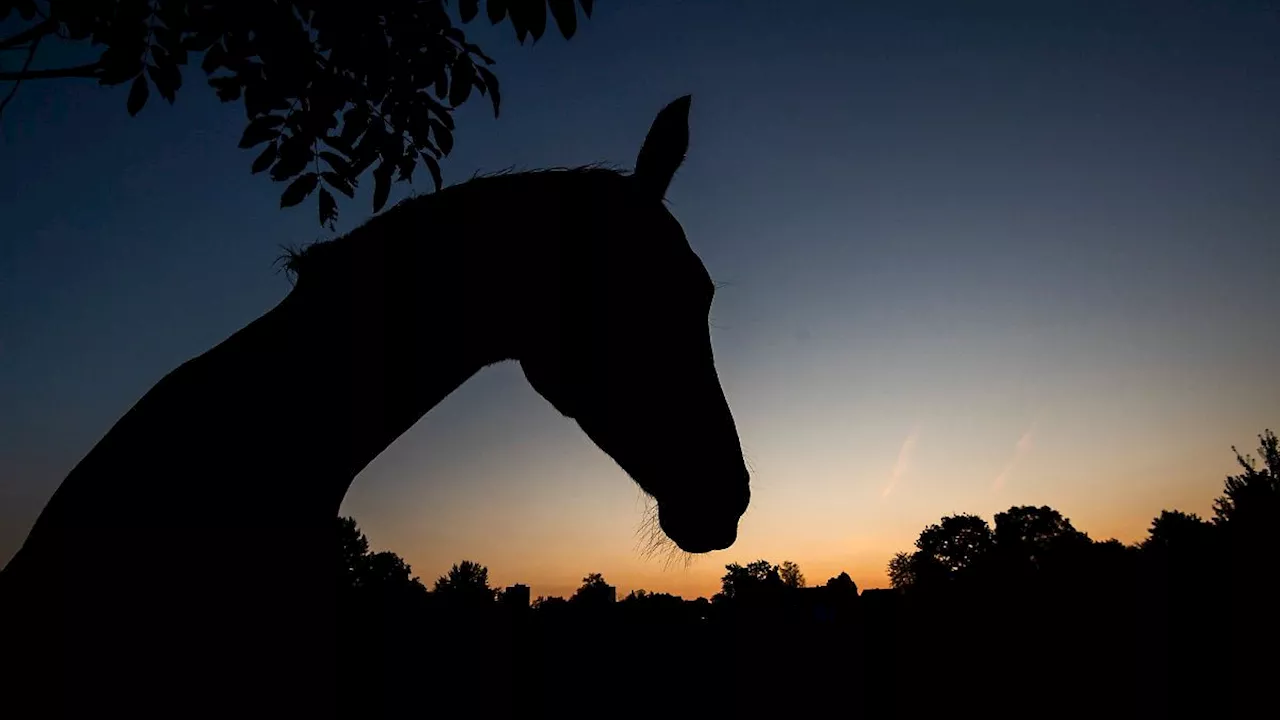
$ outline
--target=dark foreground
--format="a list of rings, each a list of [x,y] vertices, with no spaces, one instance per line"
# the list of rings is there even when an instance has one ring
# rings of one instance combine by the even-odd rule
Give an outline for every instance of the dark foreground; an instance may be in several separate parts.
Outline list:
[[[345,716],[427,717],[453,713],[487,717],[598,714],[618,717],[836,714],[842,717],[924,717],[935,714],[996,717],[1250,717],[1275,704],[1270,689],[1276,681],[1275,603],[1272,589],[1207,585],[1190,577],[1139,572],[1087,584],[1033,583],[997,591],[959,588],[910,595],[880,590],[851,595],[814,588],[734,603],[679,602],[658,596],[645,601],[532,609],[497,605],[480,609],[434,608],[405,621],[404,610],[369,600],[347,618],[365,629],[348,628],[341,693]]]

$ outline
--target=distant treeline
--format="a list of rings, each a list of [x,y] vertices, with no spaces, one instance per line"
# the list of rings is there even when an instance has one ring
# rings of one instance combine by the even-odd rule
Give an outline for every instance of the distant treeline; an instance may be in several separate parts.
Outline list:
[[[1016,506],[994,517],[994,529],[978,515],[953,514],[922,530],[913,551],[898,553],[888,564],[893,590],[859,591],[846,573],[810,588],[795,562],[728,564],[719,594],[693,600],[639,590],[620,598],[600,574],[589,574],[571,598],[529,598],[527,586],[493,590],[484,566],[464,560],[427,588],[394,553],[372,553],[352,519],[340,520],[344,661],[343,709],[352,717],[449,711],[487,716],[560,713],[589,702],[604,712],[683,714],[836,711],[851,717],[915,717],[938,712],[1008,716],[1200,717],[1245,715],[1273,703],[1268,691],[1276,679],[1280,594],[1280,447],[1269,429],[1259,437],[1258,459],[1235,453],[1242,472],[1228,477],[1210,520],[1176,510],[1161,511],[1143,542],[1094,541],[1050,507]]]

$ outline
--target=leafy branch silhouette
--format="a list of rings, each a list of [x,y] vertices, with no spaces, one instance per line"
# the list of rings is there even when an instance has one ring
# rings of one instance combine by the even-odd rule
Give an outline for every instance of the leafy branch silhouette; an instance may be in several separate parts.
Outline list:
[[[243,103],[247,124],[238,144],[242,148],[263,147],[250,166],[252,174],[267,172],[273,181],[288,183],[280,197],[280,207],[293,207],[318,192],[319,223],[332,229],[339,213],[335,191],[352,199],[360,178],[373,168],[373,211],[383,209],[393,182],[411,182],[419,163],[426,166],[436,191],[444,184],[439,161],[454,149],[454,111],[477,93],[488,98],[497,118],[501,104],[500,83],[491,68],[495,62],[450,19],[447,0],[282,0],[250,2],[208,0],[0,0],[0,21],[15,13],[30,25],[0,41],[0,50],[27,50],[21,71],[0,73],[0,81],[14,82],[6,104],[22,81],[76,77],[96,79],[101,86],[130,85],[125,108],[134,117],[144,108],[153,90],[171,104],[184,83],[182,69],[198,54],[201,69],[220,101]],[[509,20],[519,43],[539,41],[548,27],[548,13],[565,40],[576,34],[578,6],[589,19],[594,3],[588,0],[486,0],[485,15],[493,26]],[[96,62],[71,67],[44,69],[30,67],[42,40],[50,37],[105,46]],[[459,0],[456,8],[462,25],[480,16],[480,0]]]

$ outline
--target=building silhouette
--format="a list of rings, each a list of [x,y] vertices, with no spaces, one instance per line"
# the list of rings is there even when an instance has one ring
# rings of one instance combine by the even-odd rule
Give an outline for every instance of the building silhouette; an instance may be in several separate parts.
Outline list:
[[[506,588],[502,594],[501,601],[504,606],[523,610],[530,608],[531,598],[530,587],[523,584],[515,584]]]

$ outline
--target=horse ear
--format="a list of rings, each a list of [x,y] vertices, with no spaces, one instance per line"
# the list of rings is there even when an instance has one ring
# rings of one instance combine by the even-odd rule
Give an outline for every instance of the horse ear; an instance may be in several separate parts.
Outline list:
[[[689,140],[688,118],[692,95],[685,95],[672,102],[658,113],[639,152],[633,177],[641,186],[645,194],[658,199],[663,199],[674,174],[685,158]]]

